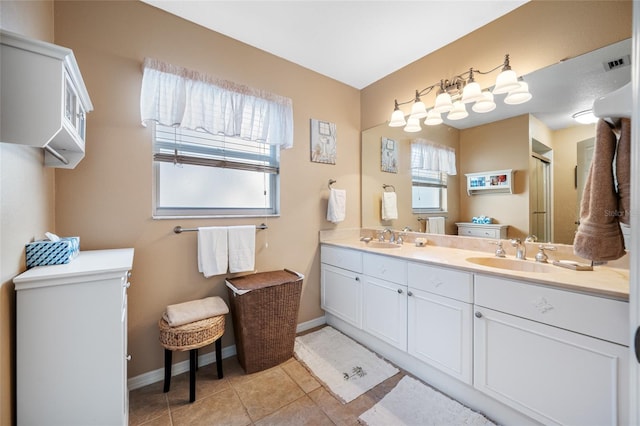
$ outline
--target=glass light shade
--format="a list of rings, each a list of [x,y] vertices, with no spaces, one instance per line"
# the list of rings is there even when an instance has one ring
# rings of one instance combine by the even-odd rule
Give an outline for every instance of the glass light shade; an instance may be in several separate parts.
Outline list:
[[[515,71],[511,70],[505,70],[500,73],[496,79],[496,83],[493,90],[493,94],[503,94],[516,89],[520,86]]]
[[[525,82],[520,82],[520,86],[514,90],[510,91],[504,100],[505,103],[511,105],[515,105],[524,103],[530,100],[532,97],[528,90],[528,84]]]
[[[451,97],[448,93],[444,92],[439,94],[436,98],[435,105],[433,109],[439,113],[450,112],[453,108]]]
[[[494,101],[494,97],[492,93],[488,91],[482,92],[483,98],[477,101],[472,107],[472,111],[479,113],[486,113],[492,111],[497,107]]]
[[[417,119],[423,118],[427,116],[427,113],[425,105],[422,101],[418,101],[413,104],[410,117],[419,118]]]
[[[405,125],[406,125],[404,114],[401,110],[397,109],[393,111],[389,124],[389,127],[401,127]]]
[[[407,121],[407,125],[404,129],[405,132],[417,132],[421,130],[422,130],[419,121],[419,119],[414,117],[410,117]]]
[[[434,110],[436,109],[431,109],[428,113],[428,114],[424,122],[424,124],[429,126],[438,125],[442,123],[443,121],[440,113]]]
[[[483,98],[482,92],[479,84],[475,82],[471,82],[464,87],[461,100],[464,104],[469,103],[475,102]]]
[[[465,118],[469,115],[466,109],[466,105],[460,101],[457,101],[453,103],[453,109],[448,113],[447,118],[447,119],[452,120],[457,120]]]
[[[593,124],[598,122],[598,118],[594,115],[592,110],[585,110],[579,112],[572,115],[572,118],[581,124]]]

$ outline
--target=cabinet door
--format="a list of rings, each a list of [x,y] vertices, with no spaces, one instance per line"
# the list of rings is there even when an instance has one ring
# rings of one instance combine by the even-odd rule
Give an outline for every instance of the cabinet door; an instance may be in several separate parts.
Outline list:
[[[364,275],[363,294],[363,329],[376,337],[402,350],[406,350],[407,292],[404,286]]]
[[[362,288],[360,275],[354,272],[332,266],[326,264],[322,264],[321,269],[321,307],[327,312],[341,319],[358,328],[362,328],[361,311],[361,306]]]
[[[545,424],[590,425],[605,425],[628,424],[628,348],[576,333],[484,308],[475,307],[474,332],[474,387]]]
[[[449,374],[468,384],[472,384],[472,357],[473,339],[472,328],[473,324],[472,315],[473,305],[431,293],[410,288],[408,300],[408,353],[424,362]]]

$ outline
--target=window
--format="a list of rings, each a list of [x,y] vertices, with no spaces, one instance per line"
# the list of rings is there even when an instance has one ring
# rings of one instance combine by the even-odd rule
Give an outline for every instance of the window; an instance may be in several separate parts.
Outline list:
[[[447,211],[447,177],[446,173],[421,169],[412,169],[412,209],[413,213],[440,213]]]
[[[213,135],[206,132],[177,128],[156,124],[154,134],[154,193],[154,216],[160,217],[191,216],[262,216],[279,214],[279,150],[278,146],[221,135]]]

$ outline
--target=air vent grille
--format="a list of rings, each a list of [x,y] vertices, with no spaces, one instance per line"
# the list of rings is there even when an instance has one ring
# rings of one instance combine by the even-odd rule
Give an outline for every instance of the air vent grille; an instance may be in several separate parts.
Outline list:
[[[609,71],[631,65],[631,60],[630,55],[626,55],[624,56],[603,62],[603,65],[605,69],[605,71]]]

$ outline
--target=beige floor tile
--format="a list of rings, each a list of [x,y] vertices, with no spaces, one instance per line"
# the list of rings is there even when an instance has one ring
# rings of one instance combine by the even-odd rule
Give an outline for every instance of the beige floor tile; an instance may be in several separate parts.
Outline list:
[[[215,363],[200,367],[196,373],[196,400],[206,397],[229,388],[229,382],[224,378],[220,380],[217,377],[217,372]],[[189,404],[189,372],[187,372],[171,377],[170,391],[166,393],[168,401],[170,407],[181,405]]]
[[[237,393],[248,412],[252,420],[256,421],[272,413],[289,404],[305,394],[302,390],[289,376],[281,367],[275,367],[241,381],[231,382],[232,386]]]
[[[163,387],[163,382],[158,382],[138,389],[132,390],[129,395],[129,425],[135,426],[140,425],[163,415],[168,415],[168,410],[167,399],[162,391]]]
[[[296,359],[293,359],[282,365],[283,370],[298,384],[305,393],[308,393],[320,387],[321,385],[319,381]]]
[[[197,399],[194,403],[182,406],[171,410],[172,426],[179,426],[186,425],[190,426],[211,425],[240,426],[251,425],[251,420],[236,393],[230,387],[213,395],[201,399]]]
[[[156,418],[142,424],[139,426],[172,426],[172,424],[170,416],[168,409],[167,412],[159,417]]]
[[[262,419],[255,423],[256,426],[296,426],[311,425],[315,426],[334,425],[330,418],[306,395],[272,414]]]

